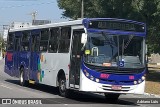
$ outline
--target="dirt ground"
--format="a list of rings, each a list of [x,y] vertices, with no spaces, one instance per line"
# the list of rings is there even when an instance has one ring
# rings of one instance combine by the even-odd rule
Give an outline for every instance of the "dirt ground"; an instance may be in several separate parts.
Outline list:
[[[148,65],[149,69],[149,72],[146,76],[146,83],[145,92],[152,94],[155,94],[160,95],[160,66],[154,66],[156,65],[151,66],[153,65]]]

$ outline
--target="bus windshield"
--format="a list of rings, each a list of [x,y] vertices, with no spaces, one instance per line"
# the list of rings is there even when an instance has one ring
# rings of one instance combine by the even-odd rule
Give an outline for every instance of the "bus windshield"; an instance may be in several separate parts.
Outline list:
[[[143,39],[144,41],[143,37],[136,36],[132,35],[114,35],[103,32],[99,33],[88,33],[88,37],[85,50],[85,55],[84,59],[86,63],[93,65],[100,66],[113,67],[132,68],[140,68],[144,67],[144,58],[142,57],[143,55]],[[87,53],[86,55],[87,51],[89,51],[88,54]],[[123,64],[120,64],[121,63]]]

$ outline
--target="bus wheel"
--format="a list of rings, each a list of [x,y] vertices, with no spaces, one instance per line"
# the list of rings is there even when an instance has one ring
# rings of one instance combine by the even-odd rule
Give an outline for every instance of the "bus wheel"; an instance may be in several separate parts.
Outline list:
[[[59,92],[62,97],[69,97],[69,91],[70,90],[66,89],[66,80],[64,76],[61,76],[59,80]]]
[[[25,86],[26,84],[26,82],[24,78],[24,68],[21,68],[20,71],[20,84],[21,86]]]
[[[120,95],[121,94],[114,94],[108,93],[104,93],[105,95],[106,100],[109,101],[117,101]]]

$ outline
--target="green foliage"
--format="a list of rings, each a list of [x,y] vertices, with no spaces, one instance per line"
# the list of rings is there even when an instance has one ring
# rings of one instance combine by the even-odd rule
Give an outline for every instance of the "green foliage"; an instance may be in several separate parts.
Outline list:
[[[147,26],[147,43],[149,47],[149,52],[155,52],[160,53],[160,44],[159,46],[160,40],[160,0],[84,0],[84,16],[89,18],[100,17],[102,18],[103,17],[118,18],[134,20],[138,21],[145,22]],[[68,18],[67,17],[74,19],[80,18],[81,14],[81,0],[57,0],[59,8],[64,10],[62,15],[63,15],[64,18]]]
[[[4,42],[1,32],[0,34],[0,49],[3,48],[4,48]]]

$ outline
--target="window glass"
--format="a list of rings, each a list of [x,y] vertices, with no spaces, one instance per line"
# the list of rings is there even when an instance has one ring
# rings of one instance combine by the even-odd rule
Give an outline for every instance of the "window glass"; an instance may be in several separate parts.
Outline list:
[[[59,47],[58,52],[61,53],[65,53],[69,52],[70,41],[71,33],[71,28],[69,27],[65,27],[67,28],[62,28],[61,31],[61,35],[59,39]]]
[[[59,28],[53,28],[49,31],[51,31],[51,34],[49,42],[49,52],[54,53],[58,52],[57,51],[58,45],[58,37],[60,33],[59,32]]]
[[[20,36],[17,36],[15,37],[14,46],[15,44],[14,48],[15,46],[14,51],[18,51],[16,52],[20,51],[20,46],[21,48],[20,42],[20,38],[21,40]]]
[[[41,32],[40,46],[39,50],[45,52],[47,52],[48,45],[49,33],[49,29],[43,29]]]
[[[39,51],[39,41],[40,39],[39,34],[36,34],[32,35],[32,42],[31,49],[33,53],[35,50],[35,52]]]
[[[14,49],[13,45],[14,47],[13,43],[14,37],[14,33],[9,33],[8,37],[7,46],[7,50],[11,51],[12,50]]]
[[[41,40],[47,40],[48,42],[49,36],[49,29],[42,29],[41,34]]]
[[[30,49],[29,43],[30,37],[30,32],[29,31],[26,31],[22,32],[23,37],[22,35],[22,37],[21,50],[22,51],[29,51]]]

